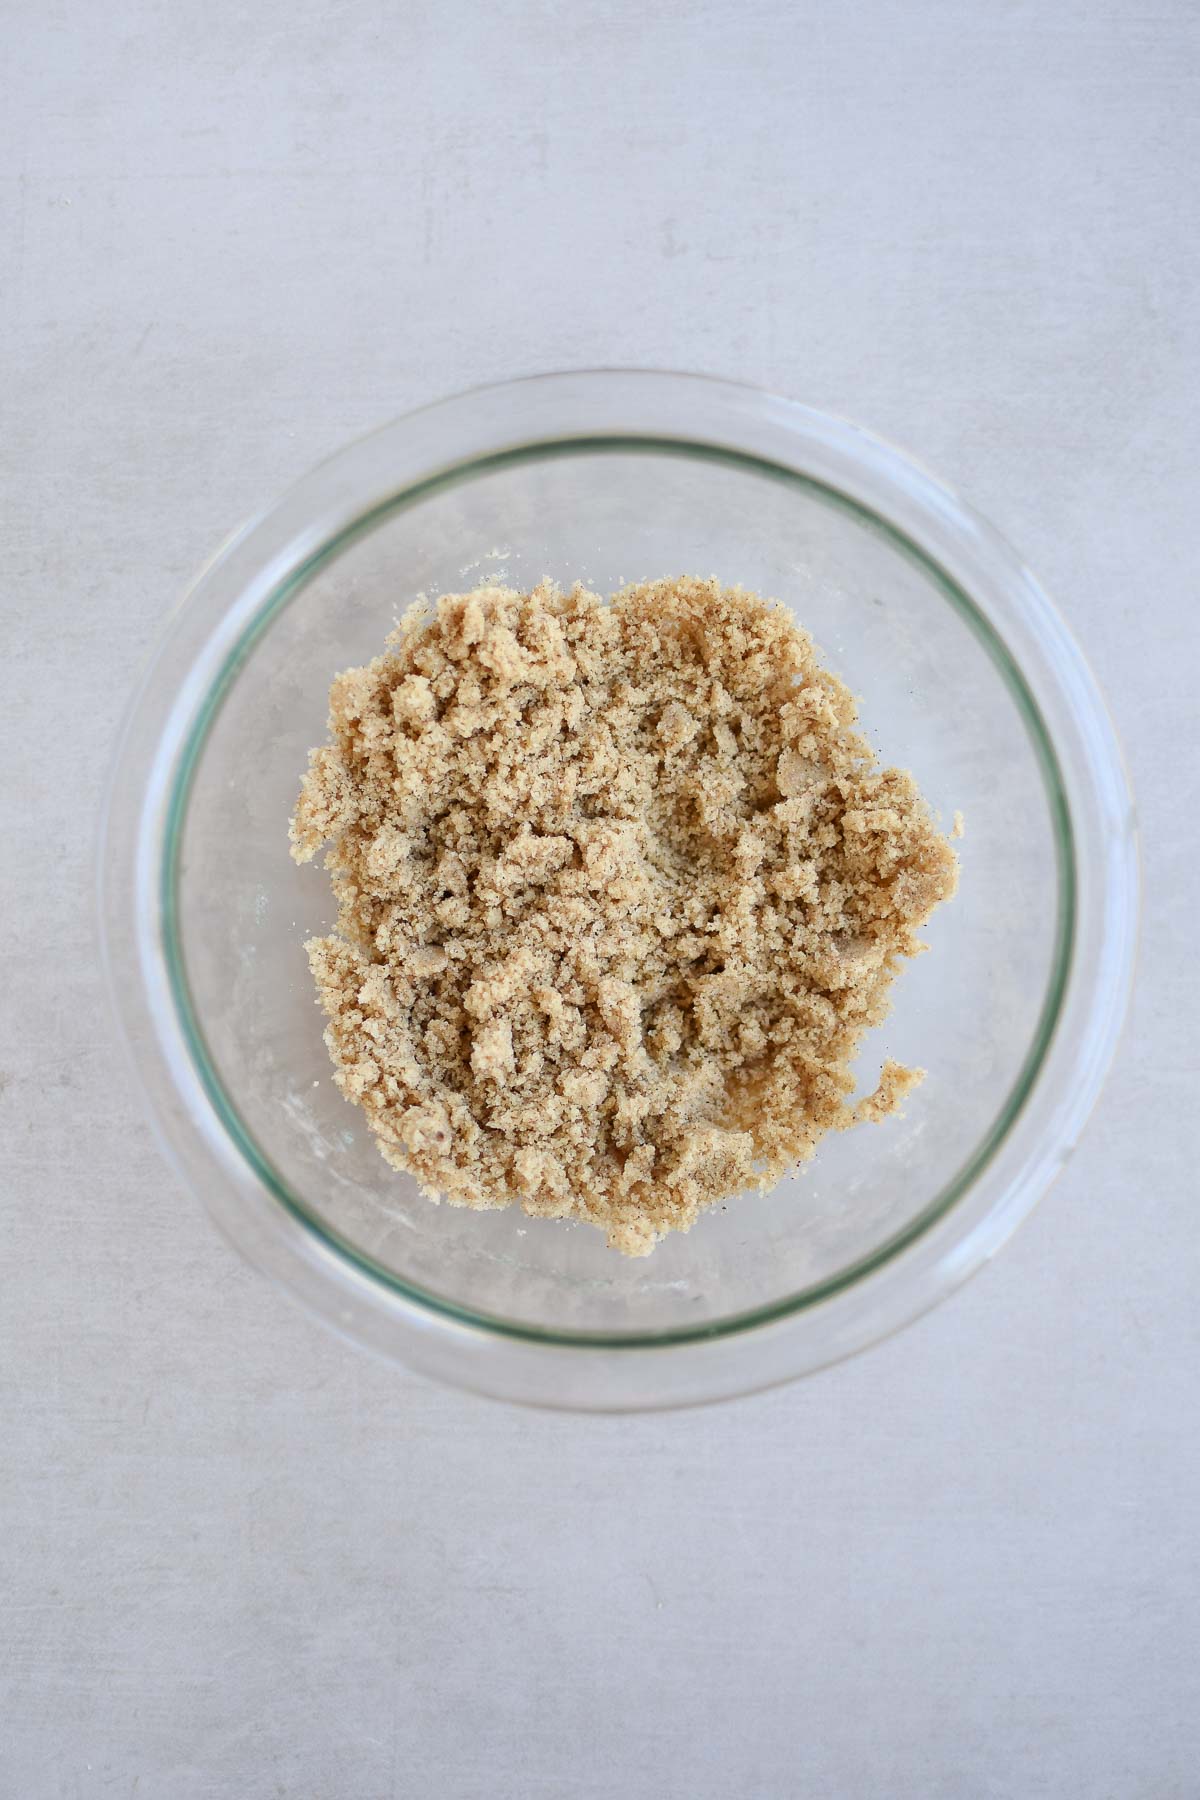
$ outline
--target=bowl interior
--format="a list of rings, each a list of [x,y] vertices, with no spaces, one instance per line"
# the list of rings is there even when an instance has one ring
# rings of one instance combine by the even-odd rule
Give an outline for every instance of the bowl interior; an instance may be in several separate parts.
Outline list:
[[[820,486],[737,456],[677,444],[575,444],[517,451],[424,485],[324,550],[303,580],[276,594],[228,662],[176,797],[168,879],[173,886],[173,955],[195,1056],[205,1065],[228,1131],[287,1203],[342,1249],[410,1292],[526,1331],[598,1337],[703,1332],[758,1309],[783,1308],[854,1278],[962,1193],[1011,1122],[1044,1042],[1063,961],[1064,854],[1048,748],[1015,666],[969,599],[880,520]],[[333,921],[328,879],[319,863],[299,870],[288,856],[287,827],[309,748],[325,739],[328,686],[335,671],[373,657],[411,599],[497,580],[525,587],[545,575],[608,592],[625,581],[674,573],[712,574],[780,598],[812,633],[825,660],[861,698],[862,724],[884,761],[909,767],[947,828],[956,809],[965,819],[960,895],[927,928],[930,951],[901,972],[889,1021],[866,1040],[859,1068],[869,1090],[886,1055],[928,1070],[902,1118],[826,1139],[813,1162],[767,1195],[743,1195],[639,1262],[617,1257],[589,1227],[435,1206],[381,1160],[358,1112],[334,1088],[302,944]]]

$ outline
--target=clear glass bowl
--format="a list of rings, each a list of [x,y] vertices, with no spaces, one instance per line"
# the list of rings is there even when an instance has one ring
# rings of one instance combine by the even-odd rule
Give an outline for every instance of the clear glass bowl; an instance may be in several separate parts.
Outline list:
[[[1134,953],[1137,871],[1132,805],[1113,732],[1083,659],[1038,586],[996,534],[925,472],[856,427],[760,392],[698,378],[641,371],[552,375],[472,392],[403,418],[326,462],[224,546],[174,618],[130,714],[111,785],[102,867],[104,936],[114,1002],[153,1116],[180,1171],[242,1251],[350,1337],[450,1381],[521,1401],[602,1408],[668,1406],[729,1395],[785,1380],[861,1348],[929,1307],[995,1251],[1067,1159],[1103,1079],[1124,1012]],[[826,1140],[813,1163],[767,1195],[742,1196],[639,1262],[617,1257],[589,1227],[433,1206],[381,1160],[358,1112],[333,1088],[302,942],[333,919],[327,875],[290,861],[286,828],[309,747],[323,740],[331,675],[375,654],[410,599],[498,579],[525,586],[546,574],[600,588],[669,573],[717,574],[792,605],[834,670],[863,698],[863,723],[885,759],[911,768],[942,819],[965,814],[960,895],[928,927],[931,952],[902,971],[891,1019],[868,1039],[860,1066],[869,1088],[885,1054],[929,1070],[903,1117]]]

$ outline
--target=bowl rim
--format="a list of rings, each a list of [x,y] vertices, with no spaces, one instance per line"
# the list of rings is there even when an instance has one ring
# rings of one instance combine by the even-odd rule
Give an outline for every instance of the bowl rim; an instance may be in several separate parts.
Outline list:
[[[237,1244],[356,1338],[405,1357],[413,1326],[502,1342],[511,1349],[603,1358],[713,1350],[720,1341],[773,1332],[877,1288],[855,1335],[869,1342],[927,1307],[979,1265],[1027,1212],[1072,1147],[1115,1047],[1133,969],[1138,868],[1130,796],[1115,737],[1092,676],[1046,596],[995,531],[908,457],[853,425],[757,390],[708,378],[636,369],[555,373],[475,389],[408,414],[331,456],[234,536],[194,583],[131,707],[108,791],[102,858],[104,944],[110,991],[140,1083],[176,1160]],[[922,570],[983,645],[1022,717],[1043,778],[1058,867],[1054,953],[1038,1025],[1003,1105],[964,1163],[912,1221],[855,1263],[782,1299],[703,1323],[659,1331],[571,1332],[479,1311],[399,1277],[332,1229],[291,1187],[254,1139],[222,1079],[192,1000],[177,919],[181,835],[197,764],[222,704],[255,645],[313,575],[386,518],[490,470],[532,460],[631,452],[716,461],[797,486],[852,515]],[[979,1218],[965,1205],[1020,1130],[1053,1063],[1061,1092]],[[260,1199],[253,1228],[227,1190],[215,1206],[212,1177],[229,1185],[246,1199],[249,1184],[312,1243],[285,1248]],[[946,1244],[880,1316],[884,1277],[940,1232]],[[794,1373],[832,1359],[818,1343],[797,1346]],[[137,956],[128,956],[131,909]],[[341,1292],[315,1293],[330,1277]]]

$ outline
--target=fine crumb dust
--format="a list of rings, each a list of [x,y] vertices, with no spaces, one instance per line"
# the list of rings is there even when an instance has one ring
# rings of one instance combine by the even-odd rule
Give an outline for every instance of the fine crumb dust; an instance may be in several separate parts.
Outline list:
[[[292,825],[292,856],[305,863],[325,844],[339,910],[336,934],[307,944],[340,1090],[363,1108],[388,1163],[412,1173],[430,1198],[481,1209],[519,1204],[529,1215],[589,1221],[622,1253],[644,1255],[670,1230],[687,1231],[701,1210],[748,1187],[767,1188],[827,1133],[892,1113],[922,1074],[888,1061],[875,1094],[853,1104],[850,1065],[865,1030],[883,1020],[898,962],[923,948],[916,931],[957,886],[957,861],[906,771],[880,767],[855,726],[856,704],[785,610],[742,589],[684,577],[625,588],[608,603],[585,589],[483,587],[407,614],[382,657],[333,681],[328,745],[313,751]]]

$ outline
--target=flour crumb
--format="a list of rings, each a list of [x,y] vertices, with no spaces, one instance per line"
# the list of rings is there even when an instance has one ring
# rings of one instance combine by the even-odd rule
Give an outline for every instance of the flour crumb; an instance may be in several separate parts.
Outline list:
[[[894,1113],[922,1073],[886,1062],[876,1092],[854,1104],[850,1066],[865,1031],[883,1020],[899,963],[923,948],[916,932],[957,886],[957,861],[907,772],[881,767],[856,727],[856,703],[785,609],[743,589],[685,577],[622,588],[609,603],[585,589],[481,587],[409,609],[379,659],[336,676],[330,695],[329,742],[313,751],[291,828],[293,857],[307,863],[324,845],[339,910],[336,931],[307,945],[338,1087],[361,1107],[388,1163],[413,1174],[429,1197],[473,1209],[519,1205],[528,1215],[585,1221],[603,1229],[612,1248],[637,1257],[741,1189],[767,1187],[811,1155],[823,1134]]]

